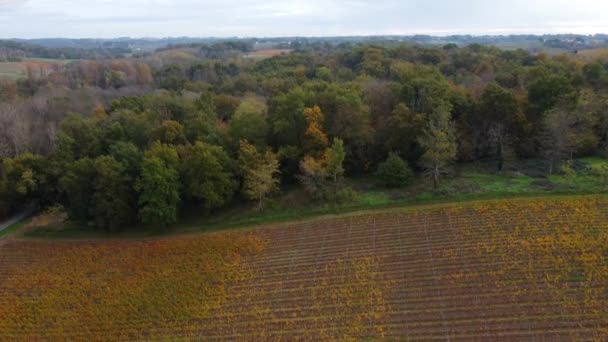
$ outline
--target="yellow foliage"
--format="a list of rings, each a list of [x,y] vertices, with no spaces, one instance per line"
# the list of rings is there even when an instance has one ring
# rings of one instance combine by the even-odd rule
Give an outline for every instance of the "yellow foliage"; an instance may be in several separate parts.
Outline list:
[[[324,116],[321,110],[317,105],[312,108],[306,108],[304,111],[304,115],[308,123],[308,126],[305,132],[304,139],[305,137],[305,150],[309,153],[315,155],[319,155],[329,144],[328,138],[322,129],[324,120]]]

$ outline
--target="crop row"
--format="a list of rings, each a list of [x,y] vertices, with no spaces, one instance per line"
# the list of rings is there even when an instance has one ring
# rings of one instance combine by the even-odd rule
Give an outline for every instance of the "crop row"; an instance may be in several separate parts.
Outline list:
[[[0,340],[76,339],[113,340],[162,339],[171,337],[213,340],[333,340],[367,338],[478,340],[482,339],[577,340],[608,340],[608,213],[608,201],[599,197],[570,200],[542,200],[508,201],[335,218],[261,229],[246,233],[224,233],[160,240],[96,242],[39,242],[17,241],[0,246]]]

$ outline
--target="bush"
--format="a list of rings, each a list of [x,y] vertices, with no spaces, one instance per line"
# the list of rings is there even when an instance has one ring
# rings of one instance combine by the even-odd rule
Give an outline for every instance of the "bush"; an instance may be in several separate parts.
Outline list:
[[[608,165],[606,164],[601,164],[603,165],[599,165],[591,167],[590,170],[591,175],[592,175],[599,178],[603,180],[608,180]]]
[[[560,168],[560,170],[561,174],[569,178],[574,177],[576,176],[577,172],[574,165],[573,161],[569,160],[564,162],[563,162]]]
[[[341,189],[335,194],[335,199],[336,203],[341,204],[346,204],[354,202],[358,197],[360,195],[355,190],[350,187],[346,187]]]
[[[411,180],[413,176],[413,172],[406,162],[394,153],[390,153],[386,161],[380,164],[375,175],[384,186],[395,188],[407,185]]]

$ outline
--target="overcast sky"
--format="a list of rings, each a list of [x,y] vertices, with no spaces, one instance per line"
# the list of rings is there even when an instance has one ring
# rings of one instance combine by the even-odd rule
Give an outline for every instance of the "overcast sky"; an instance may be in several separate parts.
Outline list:
[[[0,0],[0,38],[81,37],[158,37],[181,36],[200,37],[302,36],[375,35],[398,34],[432,34],[437,35],[460,34],[559,33],[608,33],[608,0],[375,0],[148,0]]]

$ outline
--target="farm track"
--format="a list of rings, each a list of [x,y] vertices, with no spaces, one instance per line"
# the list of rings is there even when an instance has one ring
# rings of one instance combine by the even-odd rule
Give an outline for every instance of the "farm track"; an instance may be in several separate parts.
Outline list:
[[[478,340],[517,341],[608,340],[608,260],[608,201],[601,199],[574,199],[568,200],[509,201],[413,211],[349,216],[291,224],[281,228],[269,228],[248,232],[264,243],[265,249],[257,255],[244,255],[224,264],[235,270],[234,275],[213,286],[220,286],[205,297],[206,302],[217,304],[190,316],[166,317],[155,325],[145,313],[132,315],[126,321],[114,321],[110,314],[141,305],[133,299],[105,299],[103,314],[87,311],[95,308],[83,293],[96,291],[74,285],[82,302],[72,303],[72,310],[85,312],[91,324],[67,320],[59,326],[36,314],[36,310],[18,312],[26,322],[15,321],[2,307],[10,307],[17,297],[22,306],[36,308],[44,292],[60,292],[65,283],[54,280],[52,271],[46,279],[30,271],[42,263],[52,265],[65,256],[82,256],[83,250],[99,252],[78,260],[74,273],[66,273],[71,280],[106,286],[109,275],[132,282],[138,266],[124,268],[112,256],[117,249],[148,248],[144,242],[82,242],[58,243],[15,241],[0,247],[0,295],[0,334],[0,340],[63,339],[111,339],[124,340],[171,337],[211,340],[334,340],[348,337],[464,341]],[[163,245],[163,241],[149,242],[174,262],[174,272],[193,272],[204,267],[205,258],[192,260],[192,252]],[[99,259],[117,263],[104,271],[89,268]],[[26,292],[14,286],[28,283],[38,284]],[[150,274],[161,280],[165,271],[153,269]],[[137,266],[144,261],[135,253],[129,256]],[[181,299],[177,299],[168,309],[179,310]],[[199,290],[181,288],[195,298]]]

